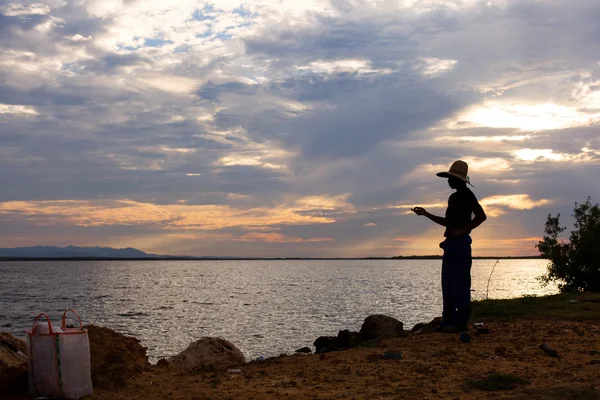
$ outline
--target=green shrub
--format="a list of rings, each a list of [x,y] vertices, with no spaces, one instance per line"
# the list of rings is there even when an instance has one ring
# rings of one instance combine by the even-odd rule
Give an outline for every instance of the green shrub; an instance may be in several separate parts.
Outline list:
[[[543,283],[557,282],[560,292],[575,292],[579,291],[600,292],[600,208],[598,204],[592,205],[589,196],[585,203],[579,204],[575,203],[573,216],[575,220],[574,229],[571,233],[567,242],[559,240],[559,235],[567,229],[560,225],[560,213],[555,217],[549,215],[545,224],[545,234],[542,240],[536,246],[543,257],[549,260],[547,274],[541,277]]]

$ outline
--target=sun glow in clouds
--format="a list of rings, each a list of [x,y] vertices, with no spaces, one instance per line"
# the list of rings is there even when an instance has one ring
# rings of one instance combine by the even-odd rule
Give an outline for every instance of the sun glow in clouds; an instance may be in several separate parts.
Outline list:
[[[515,194],[513,195],[502,195],[486,197],[480,201],[480,205],[500,205],[505,206],[512,209],[523,210],[527,210],[546,205],[551,203],[551,201],[546,199],[537,200],[532,200],[528,194]]]
[[[515,151],[514,153],[517,158],[524,161],[535,161],[539,159],[544,159],[552,161],[559,161],[564,160],[565,157],[563,155],[555,153],[552,149],[533,149],[525,148]]]
[[[301,209],[308,210],[314,209],[325,210],[335,210],[337,209],[350,211],[354,208],[346,201],[350,195],[350,193],[340,195],[334,196],[311,196],[302,198],[296,201],[297,206]]]
[[[528,210],[547,205],[552,203],[552,201],[547,199],[534,200],[527,194],[515,194],[513,195],[502,195],[492,196],[484,198],[479,201],[482,206],[488,215],[492,217],[497,217],[506,213],[506,209],[521,210]]]
[[[221,157],[215,164],[215,165],[227,167],[238,166],[249,166],[265,168],[270,169],[285,169],[287,166],[280,164],[276,164],[266,161],[264,156],[255,156],[233,155]]]
[[[298,67],[296,70],[329,75],[347,73],[370,74],[388,74],[394,72],[390,69],[372,69],[370,60],[364,59],[340,59],[342,60],[325,61],[327,60],[318,61],[314,61],[306,65]]]
[[[572,99],[580,103],[582,107],[595,108],[600,108],[600,80],[589,82],[581,82],[577,83],[571,93]]]
[[[189,205],[182,203],[162,205],[125,200],[99,201],[85,200],[29,201],[16,201],[0,203],[0,215],[16,217],[21,216],[40,225],[71,225],[91,227],[96,226],[125,225],[151,225],[158,229],[169,230],[215,230],[234,227],[251,229],[279,225],[296,225],[327,224],[335,222],[334,218],[323,216],[321,210],[343,211],[349,207],[342,196],[313,196],[295,200],[272,208],[262,207],[247,209],[239,209],[224,205]]]
[[[421,71],[422,75],[429,77],[433,77],[453,69],[457,63],[457,60],[449,60],[434,58],[423,58],[422,61],[424,64]]]
[[[449,124],[449,129],[462,129],[470,127],[513,128],[525,131],[534,131],[562,129],[587,125],[598,121],[600,113],[589,114],[574,108],[551,103],[530,105],[526,104],[506,104],[498,102],[487,102],[480,106],[472,107]]]
[[[514,142],[528,140],[533,137],[530,135],[500,135],[496,136],[447,136],[437,137],[433,140],[440,142],[454,142],[458,140],[466,142]]]
[[[16,114],[27,115],[38,115],[38,112],[33,107],[29,106],[22,105],[18,105],[0,104],[0,114],[13,114],[18,115]]]
[[[252,232],[244,235],[238,239],[232,239],[235,241],[261,242],[274,243],[308,243],[327,242],[331,242],[335,240],[332,238],[309,238],[291,237],[283,235],[279,233],[269,232],[271,233]]]
[[[561,153],[557,153],[550,149],[533,149],[525,148],[512,152],[517,159],[530,163],[543,161],[552,162],[591,163],[598,163],[600,154],[600,152],[585,147],[582,148],[580,153],[573,154]]]

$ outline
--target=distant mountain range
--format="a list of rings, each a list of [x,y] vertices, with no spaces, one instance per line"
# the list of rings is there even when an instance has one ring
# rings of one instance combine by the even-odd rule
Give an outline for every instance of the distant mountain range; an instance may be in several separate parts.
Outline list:
[[[126,248],[118,249],[107,247],[87,247],[69,246],[65,247],[45,246],[34,246],[30,247],[6,248],[0,248],[0,258],[137,258],[155,258],[159,256],[148,254],[134,248]]]

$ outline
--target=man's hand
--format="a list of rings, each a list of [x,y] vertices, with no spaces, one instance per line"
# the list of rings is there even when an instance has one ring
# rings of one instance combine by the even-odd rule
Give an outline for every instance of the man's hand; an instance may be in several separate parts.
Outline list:
[[[414,213],[420,216],[425,216],[434,222],[440,225],[445,226],[446,226],[446,222],[445,218],[433,215],[426,211],[424,208],[420,207],[415,207],[410,210],[414,212]]]
[[[424,208],[420,207],[415,207],[410,210],[414,212],[414,213],[420,216],[428,214],[427,213],[427,212]]]

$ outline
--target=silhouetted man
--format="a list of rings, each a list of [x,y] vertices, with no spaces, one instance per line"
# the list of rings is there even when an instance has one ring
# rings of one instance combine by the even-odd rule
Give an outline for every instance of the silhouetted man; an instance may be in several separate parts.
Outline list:
[[[421,207],[416,207],[411,210],[418,215],[423,215],[436,223],[446,227],[444,235],[446,239],[439,246],[444,250],[442,266],[442,283],[443,303],[442,324],[435,330],[448,333],[467,331],[471,309],[470,302],[470,294],[471,278],[470,273],[472,262],[470,232],[486,220],[486,215],[473,193],[467,186],[470,181],[467,175],[468,165],[464,161],[458,160],[453,163],[449,171],[437,173],[439,177],[448,178],[448,185],[457,191],[449,197],[445,217],[434,216]]]

